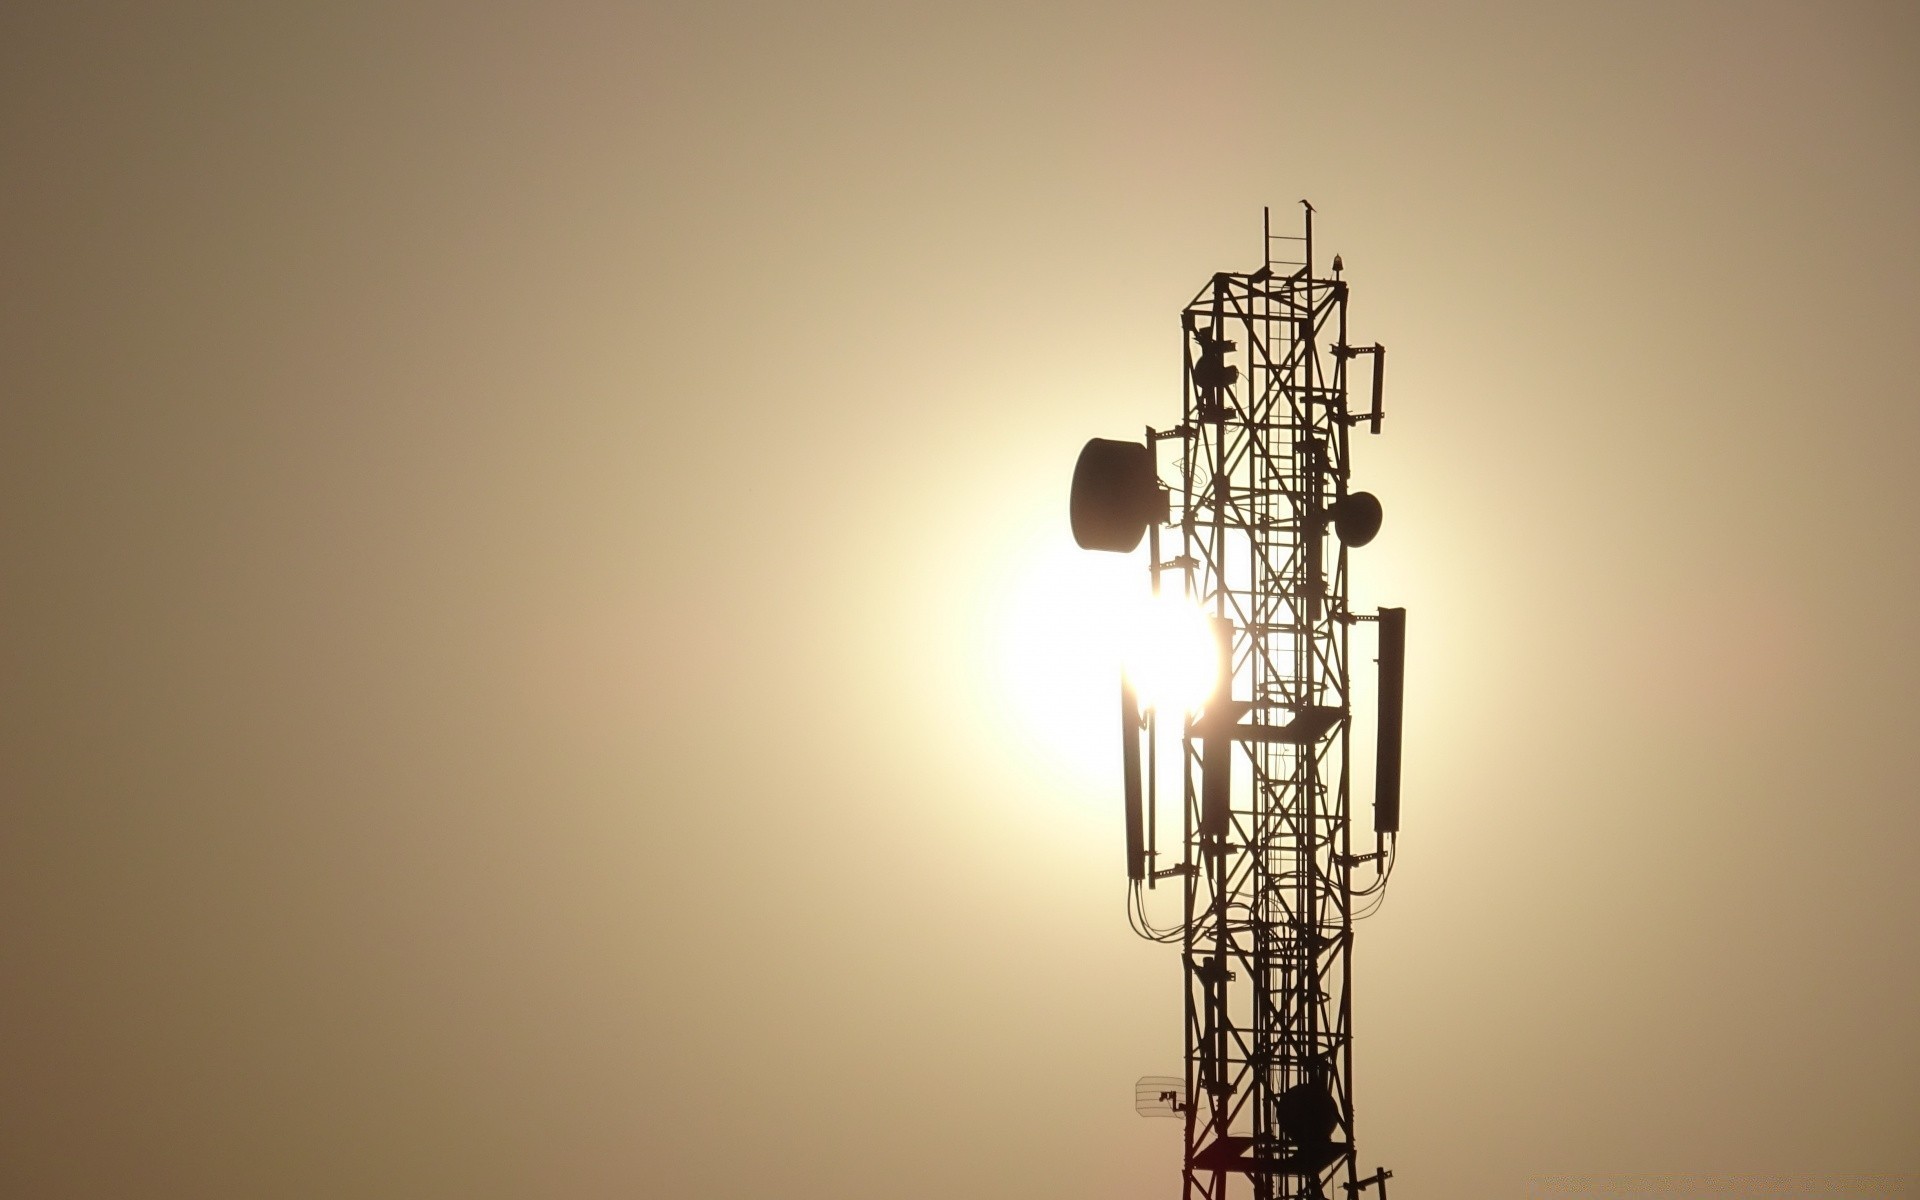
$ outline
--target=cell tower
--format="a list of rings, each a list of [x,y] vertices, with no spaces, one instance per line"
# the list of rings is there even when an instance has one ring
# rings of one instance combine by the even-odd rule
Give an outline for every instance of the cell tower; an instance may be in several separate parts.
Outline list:
[[[1144,442],[1089,441],[1075,469],[1071,508],[1075,539],[1085,548],[1131,553],[1146,535],[1154,594],[1177,588],[1209,616],[1221,665],[1211,694],[1195,714],[1145,712],[1130,680],[1121,685],[1130,921],[1143,936],[1181,946],[1185,978],[1185,1078],[1140,1081],[1138,1110],[1185,1118],[1184,1200],[1323,1198],[1337,1185],[1350,1197],[1377,1185],[1384,1200],[1388,1170],[1360,1177],[1354,1135],[1351,951],[1354,921],[1382,895],[1392,868],[1398,827],[1405,609],[1359,615],[1349,609],[1349,549],[1366,545],[1380,528],[1381,506],[1371,494],[1350,489],[1350,435],[1357,425],[1381,432],[1384,347],[1349,342],[1349,290],[1337,255],[1327,278],[1316,275],[1312,207],[1304,203],[1303,234],[1278,237],[1266,219],[1263,263],[1250,273],[1218,273],[1182,311],[1184,391],[1180,424],[1170,430],[1147,429]],[[1356,853],[1350,815],[1354,720],[1351,662],[1357,625],[1376,628],[1379,680],[1372,850]],[[1179,721],[1179,845],[1172,862],[1161,863],[1157,734]],[[1178,881],[1185,917],[1174,930],[1149,925],[1143,889]],[[1350,367],[1371,359],[1368,409],[1349,407]],[[1163,542],[1177,539],[1178,553],[1163,557]]]

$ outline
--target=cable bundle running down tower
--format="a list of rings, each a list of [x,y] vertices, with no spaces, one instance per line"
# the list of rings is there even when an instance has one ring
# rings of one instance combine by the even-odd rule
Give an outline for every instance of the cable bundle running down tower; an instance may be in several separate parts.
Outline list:
[[[1348,554],[1378,532],[1382,508],[1371,494],[1350,489],[1350,435],[1357,426],[1381,432],[1384,347],[1348,341],[1349,290],[1337,255],[1326,278],[1316,276],[1311,206],[1305,204],[1303,236],[1266,235],[1262,266],[1248,273],[1218,273],[1182,312],[1185,367],[1181,423],[1137,442],[1089,441],[1075,469],[1071,510],[1075,539],[1085,548],[1129,553],[1147,536],[1154,594],[1177,590],[1208,614],[1220,663],[1212,692],[1194,714],[1158,713],[1123,680],[1122,707],[1130,919],[1143,935],[1182,946],[1185,980],[1185,1079],[1142,1082],[1140,1107],[1185,1118],[1184,1200],[1228,1200],[1230,1180],[1242,1176],[1256,1199],[1325,1197],[1337,1182],[1350,1197],[1377,1184],[1384,1200],[1388,1170],[1360,1178],[1354,1140],[1351,1007],[1353,921],[1385,890],[1398,832],[1404,609],[1357,615],[1349,609]],[[1349,816],[1353,754],[1352,647],[1359,624],[1377,628],[1379,681],[1372,850],[1357,853]],[[1161,721],[1180,721],[1180,840],[1176,861],[1160,866],[1156,737]],[[1179,929],[1153,930],[1142,889],[1177,879],[1185,915]],[[1349,407],[1351,368],[1369,358],[1368,407]],[[1163,541],[1177,538],[1178,554],[1163,558]]]

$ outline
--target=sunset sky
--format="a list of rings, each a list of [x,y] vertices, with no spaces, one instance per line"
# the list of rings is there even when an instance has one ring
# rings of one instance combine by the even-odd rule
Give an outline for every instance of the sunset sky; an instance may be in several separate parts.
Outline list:
[[[1261,206],[1289,224],[1307,197],[1354,290],[1354,336],[1391,348],[1385,436],[1357,440],[1355,482],[1383,499],[1384,531],[1354,558],[1356,604],[1410,610],[1404,833],[1391,895],[1356,939],[1356,1100],[1360,1162],[1393,1168],[1395,1200],[1632,1195],[1890,1196],[1920,1191],[1920,384],[1920,13],[1906,4],[342,3],[8,4],[0,19],[0,1195],[41,1198],[788,1198],[805,1200],[1174,1200],[1180,1129],[1133,1114],[1132,1081],[1181,1066],[1178,956],[1127,931],[1110,608],[1144,566],[1071,548],[1065,488],[1080,443],[1177,419],[1181,306],[1213,272],[1259,266]]]

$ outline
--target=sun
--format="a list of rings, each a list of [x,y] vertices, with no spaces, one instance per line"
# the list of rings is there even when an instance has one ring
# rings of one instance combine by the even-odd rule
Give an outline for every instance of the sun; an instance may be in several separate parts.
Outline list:
[[[1133,597],[1123,634],[1122,653],[1123,670],[1138,696],[1142,709],[1152,709],[1167,717],[1197,712],[1212,692],[1219,674],[1219,652],[1210,617],[1190,598],[1165,586],[1159,596],[1148,594]]]
[[[987,685],[1006,732],[1040,765],[1087,785],[1106,786],[1119,771],[1122,675],[1132,684],[1142,706],[1173,720],[1198,708],[1213,690],[1218,652],[1207,615],[1176,589],[1177,577],[1166,576],[1164,596],[1152,596],[1144,552],[1124,555],[1080,550],[1063,531],[1050,531],[1027,544],[996,587]]]

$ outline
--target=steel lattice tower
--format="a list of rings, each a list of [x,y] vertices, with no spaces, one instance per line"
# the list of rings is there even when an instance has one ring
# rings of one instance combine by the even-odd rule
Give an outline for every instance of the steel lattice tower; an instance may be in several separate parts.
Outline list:
[[[1226,1200],[1235,1175],[1261,1200],[1326,1196],[1337,1185],[1351,1195],[1391,1175],[1358,1176],[1353,1122],[1351,960],[1356,904],[1384,888],[1398,826],[1399,701],[1404,609],[1357,616],[1349,608],[1348,546],[1364,544],[1378,528],[1380,509],[1369,494],[1350,491],[1350,435],[1358,424],[1379,432],[1383,348],[1348,344],[1348,291],[1337,256],[1327,277],[1316,274],[1311,207],[1305,205],[1302,236],[1266,235],[1264,263],[1249,273],[1217,273],[1181,313],[1185,355],[1182,420],[1174,430],[1148,430],[1144,450],[1164,507],[1148,518],[1154,591],[1178,586],[1211,615],[1225,670],[1201,713],[1181,722],[1180,860],[1161,868],[1156,833],[1155,713],[1144,714],[1149,752],[1142,814],[1138,738],[1142,715],[1127,688],[1129,860],[1135,918],[1145,926],[1142,886],[1176,878],[1184,892],[1183,927],[1156,936],[1182,945],[1185,981],[1185,1089],[1168,1107],[1185,1118],[1184,1197]],[[1375,838],[1357,855],[1351,826],[1352,650],[1356,623],[1379,622],[1382,701],[1377,742]],[[1356,412],[1349,406],[1349,368],[1360,356],[1373,359],[1371,410]],[[1179,554],[1163,560],[1162,542],[1176,539]]]

